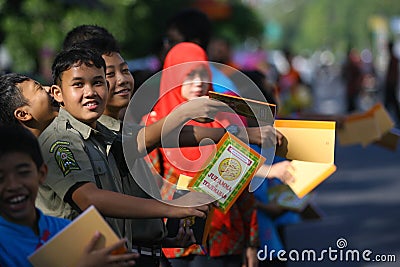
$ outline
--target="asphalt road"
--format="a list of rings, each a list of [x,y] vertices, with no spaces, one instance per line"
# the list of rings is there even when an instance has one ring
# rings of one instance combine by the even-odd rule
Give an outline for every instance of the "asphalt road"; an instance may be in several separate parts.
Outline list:
[[[329,251],[329,248],[337,250],[331,257],[325,256],[323,261],[311,262],[307,260],[302,262],[289,262],[288,267],[307,266],[400,266],[400,173],[400,148],[395,152],[374,145],[364,148],[360,146],[337,147],[335,162],[337,166],[337,171],[319,186],[315,189],[316,196],[315,201],[323,214],[323,219],[316,221],[308,221],[287,227],[286,232],[287,250],[295,249],[299,251],[310,249],[320,252],[325,249]],[[373,260],[376,255],[395,255],[397,262],[393,263],[383,263],[374,261],[368,262],[362,259],[362,252],[366,250],[371,250],[372,254],[367,257]],[[349,250],[359,250],[360,261],[354,261],[350,254],[340,262],[340,250],[345,253]],[[337,244],[339,239],[348,245]],[[339,257],[333,261],[335,255]]]
[[[357,145],[342,147],[336,142],[335,156],[336,172],[314,190],[316,203],[323,213],[323,219],[316,221],[307,221],[286,227],[287,252],[295,250],[301,253],[308,249],[316,252],[316,261],[310,261],[305,252],[305,261],[288,260],[288,267],[324,266],[385,267],[400,266],[400,143],[395,152],[386,149],[376,145],[370,145],[364,148]],[[336,114],[344,111],[344,92],[342,82],[338,79],[323,79],[315,88],[315,106],[316,112]],[[396,262],[378,262],[379,257],[393,260],[394,254]],[[323,256],[323,260],[318,260],[323,250],[327,251]],[[363,251],[366,259],[371,261],[364,260],[362,256]],[[355,260],[358,253],[359,261]]]

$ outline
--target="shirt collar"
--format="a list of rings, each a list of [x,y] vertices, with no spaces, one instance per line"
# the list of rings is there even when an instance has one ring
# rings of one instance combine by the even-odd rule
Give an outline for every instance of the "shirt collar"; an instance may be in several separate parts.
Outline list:
[[[121,130],[121,121],[104,114],[98,119],[98,121],[109,129],[113,131],[118,132]]]
[[[83,138],[85,140],[89,139],[90,135],[92,134],[95,136],[101,137],[101,139],[106,143],[104,144],[110,145],[118,138],[121,136],[117,133],[119,132],[114,132],[108,128],[98,121],[97,121],[96,125],[96,129],[94,129],[86,124],[78,120],[69,113],[69,112],[62,108],[60,108],[59,115],[57,116],[66,120],[70,127],[78,131]]]
[[[60,108],[58,116],[60,118],[64,118],[71,127],[80,133],[85,140],[89,138],[91,133],[97,133],[99,132],[95,129],[94,129],[88,125],[78,120],[74,117],[67,111],[63,108]]]
[[[29,233],[33,236],[36,236],[32,228],[26,225],[19,224],[11,222],[0,216],[0,225],[7,228],[19,233],[23,233],[26,237],[27,233]],[[37,226],[39,230],[39,237],[43,236],[44,232],[47,228],[46,220],[44,219],[44,215],[40,209],[36,208],[37,216]]]

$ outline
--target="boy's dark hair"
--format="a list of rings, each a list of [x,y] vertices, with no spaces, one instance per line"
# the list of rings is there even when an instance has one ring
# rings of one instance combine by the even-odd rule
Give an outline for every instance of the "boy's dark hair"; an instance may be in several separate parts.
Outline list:
[[[14,73],[10,73],[1,76],[0,79],[0,120],[4,125],[13,124],[19,124],[19,121],[15,118],[14,113],[15,110],[20,107],[28,104],[28,100],[24,97],[21,91],[17,85],[26,81],[30,80],[30,78],[26,76]]]
[[[31,157],[35,164],[38,169],[43,165],[44,161],[42,156],[40,147],[36,137],[27,129],[21,125],[6,125],[0,126],[0,157],[6,154],[14,152],[19,152],[27,154]]]
[[[95,50],[102,55],[110,55],[113,53],[120,53],[119,47],[118,47],[116,42],[115,39],[111,39],[107,37],[102,37],[96,38],[98,37],[95,38],[86,40],[75,44],[72,48],[90,49],[94,49]]]
[[[176,28],[183,36],[186,42],[192,42],[197,39],[201,43],[198,43],[201,47],[207,51],[207,47],[209,43],[211,35],[212,29],[212,25],[210,20],[206,14],[199,10],[195,8],[185,8],[176,14],[168,20],[166,25],[168,29],[172,28]]]
[[[100,49],[101,47],[105,47],[112,52],[119,52],[120,50],[116,40],[112,34],[108,30],[103,27],[96,25],[81,25],[76,27],[69,32],[67,34],[63,42],[63,50],[67,50],[75,47],[89,40],[93,39],[97,39],[97,41],[101,42],[96,49]],[[105,52],[100,54],[106,54]],[[109,51],[106,52],[109,53]]]
[[[77,48],[73,48],[69,50],[63,50],[57,54],[53,63],[52,68],[53,84],[61,85],[62,77],[63,72],[69,69],[74,66],[80,66],[84,64],[89,67],[94,66],[98,68],[103,68],[104,72],[106,71],[106,65],[104,60],[100,54],[96,50]]]

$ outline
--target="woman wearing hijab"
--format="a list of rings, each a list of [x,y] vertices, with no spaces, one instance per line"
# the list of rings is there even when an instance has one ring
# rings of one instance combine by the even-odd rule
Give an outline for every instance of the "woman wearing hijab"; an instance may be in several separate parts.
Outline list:
[[[245,189],[240,197],[225,215],[217,209],[214,213],[209,236],[209,243],[206,249],[210,257],[206,256],[198,245],[193,245],[186,249],[180,248],[164,249],[164,253],[170,260],[174,267],[185,266],[216,266],[220,267],[229,266],[242,266],[243,256],[247,248],[252,247],[254,252],[258,245],[256,215],[256,211],[254,207],[254,196]],[[160,85],[160,97],[146,123],[154,122],[168,115],[171,111],[184,102],[193,100],[199,97],[206,96],[212,89],[210,69],[206,52],[199,46],[193,43],[182,42],[173,47],[166,56]],[[163,198],[171,199],[180,173],[193,177],[200,169],[203,164],[215,147],[215,145],[205,145],[207,146],[176,148],[167,148],[159,149],[160,160],[159,164],[164,180],[161,191]],[[242,120],[235,114],[220,112],[212,122],[198,122],[192,119],[187,125],[215,128],[227,127],[232,124],[244,126]],[[154,163],[156,152],[150,155],[150,160]],[[255,253],[250,253],[253,255],[252,259],[248,259],[249,263],[256,260]]]

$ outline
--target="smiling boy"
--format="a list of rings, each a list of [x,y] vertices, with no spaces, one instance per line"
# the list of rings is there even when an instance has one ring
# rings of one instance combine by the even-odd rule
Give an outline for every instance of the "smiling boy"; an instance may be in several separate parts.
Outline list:
[[[17,127],[13,128],[6,128],[5,126],[0,128],[0,136],[2,141],[0,145],[0,228],[1,232],[0,243],[0,266],[30,266],[27,257],[31,253],[68,224],[68,220],[46,216],[39,210],[35,208],[35,201],[39,185],[43,183],[46,177],[47,170],[40,153],[40,149],[34,136],[25,129],[20,126],[20,133]]]
[[[14,73],[9,73],[0,77],[0,120],[5,124],[15,124],[20,122],[36,136],[38,136],[51,122],[57,116],[58,108],[53,104],[52,99],[48,93],[40,83],[26,76]]]
[[[58,53],[53,65],[54,84],[51,90],[55,100],[61,104],[59,114],[39,137],[45,160],[49,167],[49,178],[39,190],[38,204],[44,212],[58,217],[73,218],[89,206],[93,204],[103,215],[117,233],[121,236],[126,236],[131,243],[133,229],[129,227],[132,218],[143,218],[184,217],[192,215],[204,217],[208,209],[207,204],[195,207],[179,207],[166,204],[155,200],[146,195],[137,195],[137,188],[132,184],[133,180],[126,176],[127,170],[122,161],[116,161],[116,158],[123,158],[120,141],[117,135],[96,121],[104,111],[108,95],[108,89],[105,77],[105,63],[102,57],[95,52],[87,49],[73,49]],[[199,203],[205,203],[205,199],[198,199]],[[163,223],[159,218],[157,223]]]
[[[27,257],[71,222],[61,218],[44,215],[41,210],[35,207],[35,202],[39,186],[45,181],[47,174],[47,167],[43,160],[37,140],[30,131],[19,125],[0,126],[0,245],[0,267],[17,266],[21,267],[32,266]],[[97,234],[87,246],[77,266],[132,266],[135,262],[131,260],[137,256],[133,254],[112,255],[112,251],[126,243],[124,239],[107,248],[94,250],[94,248],[101,235]]]

